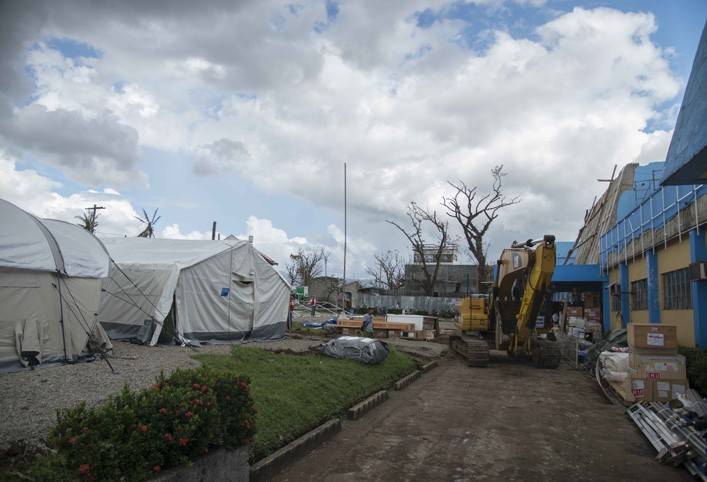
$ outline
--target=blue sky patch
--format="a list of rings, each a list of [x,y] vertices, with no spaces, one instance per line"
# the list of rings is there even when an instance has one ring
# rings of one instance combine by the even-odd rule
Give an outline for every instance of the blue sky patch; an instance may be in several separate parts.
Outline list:
[[[51,37],[45,40],[45,44],[49,47],[60,52],[64,57],[73,59],[82,58],[96,58],[98,59],[102,57],[102,52],[88,44],[66,37],[59,38],[55,37]]]

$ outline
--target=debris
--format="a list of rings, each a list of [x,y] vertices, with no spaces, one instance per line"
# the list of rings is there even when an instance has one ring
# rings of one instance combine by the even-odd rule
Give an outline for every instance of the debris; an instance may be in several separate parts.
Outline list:
[[[694,392],[686,396],[692,399],[692,405],[679,403],[682,407],[674,409],[668,404],[656,402],[639,402],[628,408],[626,413],[634,422],[658,453],[656,459],[665,464],[677,467],[683,464],[694,477],[707,482],[707,443],[705,438],[707,433],[700,422],[704,422],[704,417],[700,418],[698,410],[703,410],[707,405],[706,400],[700,400]],[[694,406],[700,407],[695,411]]]

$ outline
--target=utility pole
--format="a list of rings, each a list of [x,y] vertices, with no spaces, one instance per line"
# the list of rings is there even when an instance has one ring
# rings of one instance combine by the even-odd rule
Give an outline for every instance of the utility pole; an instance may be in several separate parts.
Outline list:
[[[97,213],[97,210],[100,210],[107,209],[103,206],[98,206],[94,203],[95,204],[91,207],[85,208],[87,211],[91,211],[90,218],[90,224],[91,230],[89,231],[93,234],[94,233]]]
[[[347,165],[344,161],[344,247],[343,266],[343,270],[342,289],[346,283],[346,269],[347,247]]]

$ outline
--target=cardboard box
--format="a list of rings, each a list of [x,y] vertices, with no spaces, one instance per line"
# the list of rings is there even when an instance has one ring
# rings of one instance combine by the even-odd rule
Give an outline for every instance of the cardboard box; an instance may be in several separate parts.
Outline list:
[[[651,393],[651,392],[645,379],[628,376],[623,384],[620,394],[624,400],[624,401],[633,403],[634,402],[647,400],[646,395]]]
[[[584,316],[587,320],[596,321],[601,321],[602,315],[601,317],[601,312],[600,308],[596,307],[598,308],[585,308],[584,311]]]
[[[672,325],[654,324],[628,323],[628,342],[632,352],[648,354],[651,353],[659,354],[664,351],[668,354],[677,354],[677,338],[676,327]]]
[[[599,308],[601,302],[599,293],[585,292],[581,294],[581,299],[584,305],[584,308]]]
[[[566,308],[566,313],[567,317],[574,317],[583,318],[583,307],[570,306]]]
[[[686,361],[684,356],[680,355],[659,356],[653,355],[648,355],[631,352],[629,354],[629,367],[637,377],[652,379],[684,379],[687,377],[686,372]]]
[[[652,401],[667,402],[677,398],[678,394],[685,394],[689,387],[687,379],[683,378],[684,379],[667,380],[669,379],[653,380],[650,383],[652,390]]]

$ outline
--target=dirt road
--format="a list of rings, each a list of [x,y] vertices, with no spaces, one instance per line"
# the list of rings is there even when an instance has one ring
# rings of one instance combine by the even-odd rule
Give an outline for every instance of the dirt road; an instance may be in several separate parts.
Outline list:
[[[284,481],[414,480],[419,481],[512,480],[535,481],[605,481],[628,480],[653,481],[692,480],[685,470],[666,467],[652,460],[653,451],[619,408],[607,404],[588,377],[571,369],[543,370],[510,362],[500,355],[489,368],[469,368],[451,355],[441,361],[440,366],[403,391],[392,393],[391,399],[358,421],[345,423],[343,430],[332,439],[285,469],[275,480]]]

